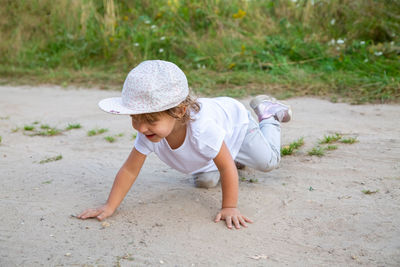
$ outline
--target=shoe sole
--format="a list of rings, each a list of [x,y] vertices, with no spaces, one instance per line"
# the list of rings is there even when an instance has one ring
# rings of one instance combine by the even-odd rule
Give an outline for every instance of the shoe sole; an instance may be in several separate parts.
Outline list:
[[[254,110],[258,105],[264,101],[268,101],[274,103],[278,103],[288,108],[287,115],[288,113],[287,119],[280,121],[284,123],[290,121],[292,117],[292,111],[290,105],[288,105],[279,101],[275,100],[277,99],[267,95],[258,95],[250,101],[250,107]]]

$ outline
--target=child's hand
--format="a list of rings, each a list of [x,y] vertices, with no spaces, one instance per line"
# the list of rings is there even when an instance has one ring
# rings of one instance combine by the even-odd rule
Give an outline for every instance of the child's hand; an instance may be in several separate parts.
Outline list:
[[[104,205],[100,207],[95,209],[87,209],[77,216],[77,218],[82,219],[94,218],[95,217],[100,221],[101,221],[110,216],[114,213],[114,210],[107,206],[108,205]]]
[[[240,224],[245,227],[247,227],[246,222],[250,223],[254,222],[248,218],[240,213],[240,211],[236,208],[222,208],[218,214],[216,215],[215,222],[219,222],[221,219],[225,220],[226,224],[229,229],[232,229],[232,221],[235,226],[236,229],[240,229]]]

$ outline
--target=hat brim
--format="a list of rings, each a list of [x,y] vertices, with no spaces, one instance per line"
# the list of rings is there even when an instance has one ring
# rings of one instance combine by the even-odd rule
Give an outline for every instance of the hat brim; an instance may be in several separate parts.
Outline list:
[[[98,104],[99,108],[108,113],[120,115],[125,115],[136,114],[137,112],[127,108],[122,105],[122,98],[120,97],[112,97],[114,98],[109,98],[101,100]]]

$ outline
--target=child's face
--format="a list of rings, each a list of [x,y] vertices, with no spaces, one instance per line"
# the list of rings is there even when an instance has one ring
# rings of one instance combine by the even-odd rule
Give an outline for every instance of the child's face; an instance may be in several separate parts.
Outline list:
[[[166,114],[161,114],[157,121],[153,122],[144,122],[136,120],[132,117],[132,125],[134,129],[146,136],[146,138],[153,142],[159,142],[163,138],[167,137],[176,130],[177,119],[174,118]]]

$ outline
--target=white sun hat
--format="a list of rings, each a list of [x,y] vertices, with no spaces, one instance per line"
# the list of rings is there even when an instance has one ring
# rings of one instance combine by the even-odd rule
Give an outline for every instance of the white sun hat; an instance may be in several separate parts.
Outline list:
[[[116,114],[137,114],[150,113],[164,111],[176,106],[186,99],[189,93],[187,78],[181,69],[173,63],[160,60],[149,60],[141,63],[130,71],[124,83],[121,97],[116,97],[104,99],[99,102],[99,107],[106,112]]]

